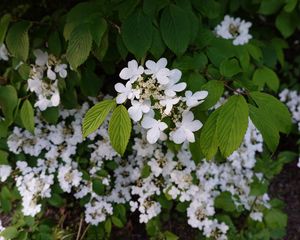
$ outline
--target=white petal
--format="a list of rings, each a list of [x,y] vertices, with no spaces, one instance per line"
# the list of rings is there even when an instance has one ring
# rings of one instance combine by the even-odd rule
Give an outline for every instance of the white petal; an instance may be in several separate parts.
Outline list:
[[[117,85],[116,83],[114,87],[117,92],[121,93],[126,92],[127,89],[126,88],[123,84],[119,83],[117,83]]]
[[[156,143],[160,136],[160,132],[158,128],[156,127],[155,127],[151,128],[151,129],[147,131],[147,139],[150,144],[152,144]]]
[[[51,98],[52,105],[54,106],[58,106],[60,102],[60,96],[58,92],[54,94],[53,94]]]
[[[186,128],[184,132],[185,132],[186,139],[190,142],[195,142],[195,138],[193,132],[187,129]]]
[[[172,131],[171,137],[172,135],[172,139],[176,144],[180,144],[182,143],[186,140],[185,131],[182,129],[184,128],[180,128],[178,129],[173,132]]]
[[[66,78],[67,76],[67,71],[64,69],[62,69],[59,73],[60,77],[62,78]]]
[[[151,128],[157,124],[157,120],[154,119],[150,117],[146,116],[145,116],[142,121],[141,124],[143,128],[147,129]]]
[[[128,68],[132,71],[134,71],[138,69],[138,64],[136,60],[132,60],[128,62]]]
[[[186,88],[187,84],[183,82],[181,83],[179,83],[175,85],[172,87],[173,91],[180,92],[184,90]]]
[[[188,129],[192,131],[193,132],[197,131],[201,128],[203,124],[198,120],[195,120],[189,124]]]
[[[162,58],[158,60],[157,64],[156,64],[158,69],[161,69],[166,67],[167,65],[167,59],[166,58]]]
[[[51,80],[56,80],[56,76],[55,72],[50,69],[52,68],[48,68],[47,73],[47,77]]]
[[[126,80],[130,79],[132,76],[132,72],[131,70],[127,68],[123,68],[120,73],[119,76],[121,79]]]
[[[170,80],[171,78],[173,82],[174,80],[174,83],[176,83],[181,79],[182,73],[181,71],[177,69],[174,69],[170,71]]]
[[[132,120],[136,122],[140,121],[142,117],[142,112],[140,108],[139,107],[135,107],[133,106],[129,108],[128,111],[129,114]]]
[[[194,93],[194,97],[200,100],[201,99],[203,99],[207,97],[208,96],[208,92],[206,91],[198,91]]]
[[[125,102],[127,99],[127,94],[126,93],[123,93],[119,94],[116,98],[116,100],[117,104],[121,104]]]

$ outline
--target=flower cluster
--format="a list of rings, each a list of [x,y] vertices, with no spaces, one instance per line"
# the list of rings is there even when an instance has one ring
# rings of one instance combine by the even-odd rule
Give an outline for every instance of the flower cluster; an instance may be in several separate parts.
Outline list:
[[[30,75],[28,81],[28,89],[33,92],[37,95],[38,99],[34,106],[39,108],[42,112],[49,107],[58,106],[60,102],[60,98],[58,86],[58,78],[67,78],[67,64],[62,63],[60,59],[58,59],[53,55],[48,55],[48,53],[38,49],[33,52],[36,58],[35,63],[31,68]]]
[[[178,152],[174,153],[162,143],[151,144],[147,141],[146,130],[136,123],[134,127],[134,136],[131,154],[124,159],[115,152],[111,146],[108,136],[108,118],[99,129],[85,140],[82,138],[80,126],[83,117],[89,107],[88,103],[84,103],[81,110],[61,110],[59,123],[55,125],[45,124],[39,114],[36,117],[36,126],[34,135],[25,130],[15,127],[8,140],[8,148],[15,154],[23,153],[31,159],[36,159],[35,163],[27,163],[27,158],[17,162],[14,176],[21,196],[22,196],[23,214],[33,216],[42,209],[42,199],[51,197],[54,184],[58,184],[63,192],[71,194],[77,199],[88,198],[85,208],[85,222],[95,225],[106,220],[108,215],[112,215],[117,204],[129,204],[130,210],[139,212],[139,219],[140,223],[146,223],[161,212],[163,207],[158,200],[159,196],[164,195],[173,201],[187,204],[187,215],[189,225],[202,231],[205,236],[220,240],[227,239],[226,235],[229,227],[224,223],[216,219],[215,199],[223,193],[229,192],[236,207],[250,212],[250,216],[253,220],[262,221],[262,210],[269,207],[268,195],[255,197],[250,194],[250,185],[255,180],[264,181],[263,175],[254,172],[255,160],[255,155],[262,151],[262,137],[250,120],[248,129],[241,147],[229,157],[227,162],[219,163],[213,160],[209,161],[202,159],[196,164],[189,149],[188,141],[184,143]],[[96,191],[94,187],[95,181],[103,189]],[[82,158],[90,159],[85,163],[81,163]],[[84,152],[80,154],[82,150],[81,146],[86,146]],[[109,164],[115,163],[114,168]]]
[[[134,60],[128,62],[128,66],[121,71],[119,75],[122,80],[127,80],[127,84],[117,83],[114,89],[119,93],[116,99],[117,103],[121,104],[129,100],[131,105],[128,110],[130,116],[135,123],[141,121],[142,128],[147,129],[147,139],[149,143],[155,143],[159,140],[165,140],[168,138],[165,130],[169,129],[169,139],[173,141],[178,145],[186,141],[191,142],[195,142],[194,132],[199,130],[203,124],[198,120],[194,120],[194,115],[191,111],[192,108],[202,103],[209,93],[206,91],[200,91],[193,93],[190,91],[185,91],[184,97],[179,95],[186,87],[186,83],[180,81],[182,73],[177,69],[167,69],[167,59],[161,58],[157,63],[151,60],[145,61],[146,68],[140,65]]]
[[[252,23],[244,21],[239,18],[234,18],[227,15],[226,15],[221,23],[215,27],[215,31],[216,35],[225,39],[233,39],[233,45],[243,45],[249,42],[249,41],[252,37],[253,36],[249,34],[249,29],[252,25]]]
[[[295,90],[284,89],[284,90],[280,92],[279,97],[282,102],[284,102],[290,111],[292,115],[293,122],[298,125],[298,130],[300,133],[300,93],[299,93]],[[299,154],[298,166],[300,169],[300,152]]]

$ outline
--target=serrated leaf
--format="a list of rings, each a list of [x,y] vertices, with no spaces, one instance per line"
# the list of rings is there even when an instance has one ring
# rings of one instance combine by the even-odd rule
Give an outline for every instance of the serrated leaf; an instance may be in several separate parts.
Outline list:
[[[78,66],[85,62],[88,57],[92,47],[92,36],[88,27],[89,26],[81,25],[77,27],[71,32],[70,38],[68,44],[66,56],[68,61],[73,69],[77,69]]]
[[[6,41],[7,46],[10,53],[19,60],[26,62],[29,52],[29,42],[28,29],[30,28],[31,24],[30,22],[26,21],[21,21],[12,25],[7,34]]]
[[[248,118],[249,112],[247,103],[243,96],[234,95],[230,97],[225,104],[220,107],[220,111],[217,122],[217,130],[218,142],[220,150],[223,156],[227,157],[235,150],[239,147],[244,137],[248,124]]]
[[[126,19],[122,25],[121,30],[121,35],[125,45],[130,52],[134,54],[138,58],[142,58],[150,48],[152,43],[153,29],[151,18],[143,13],[141,10],[135,12]]]
[[[215,105],[223,94],[224,90],[224,85],[222,82],[215,80],[211,80],[206,83],[207,84],[202,85],[201,90],[205,90],[209,93],[207,97],[204,102],[197,107],[198,110],[206,110],[210,108]]]
[[[11,20],[11,16],[10,14],[6,14],[4,15],[3,15],[0,21],[0,44],[4,42],[8,26]]]
[[[277,28],[285,38],[286,38],[292,35],[294,32],[297,26],[298,20],[299,22],[299,15],[298,17],[297,13],[289,13],[282,11],[277,17],[275,23],[275,24]]]
[[[163,39],[165,43],[175,54],[179,55],[185,52],[190,42],[191,38],[191,30],[190,21],[188,13],[184,10],[177,6],[172,4],[164,9],[161,16],[160,23],[160,28]]]
[[[268,116],[270,120],[272,120],[279,131],[285,133],[289,133],[291,129],[292,125],[291,119],[291,115],[287,107],[281,102],[277,99],[271,95],[265,93],[257,92],[251,92],[250,95],[258,106],[260,110],[264,112],[266,116]]]
[[[276,128],[273,121],[268,117],[267,117],[265,113],[259,109],[251,105],[249,105],[249,111],[250,117],[253,123],[260,132],[262,135],[264,140],[268,147],[271,151],[275,151],[276,148],[279,142],[279,137],[280,139],[279,133]]]
[[[222,209],[227,212],[231,212],[235,211],[236,208],[234,203],[232,199],[232,196],[230,192],[222,192],[221,194],[217,196],[214,203],[216,208]]]
[[[48,107],[46,110],[41,112],[43,117],[48,123],[52,124],[56,124],[59,118],[59,108],[57,107]]]
[[[270,209],[266,214],[264,218],[266,223],[268,227],[272,229],[276,229],[285,228],[287,225],[287,215],[285,214],[281,211],[277,209]]]
[[[200,147],[203,154],[205,155],[206,159],[211,159],[216,153],[218,149],[218,144],[217,125],[217,118],[218,120],[220,110],[218,109],[212,113],[204,124],[201,130],[200,141]]]
[[[107,30],[107,22],[102,18],[101,18],[89,25],[90,27],[90,31],[94,41],[99,48],[101,41],[104,35]]]
[[[111,110],[116,106],[116,102],[113,100],[105,100],[101,102],[100,102],[95,105],[90,109],[88,111],[85,116],[83,120],[83,136],[85,137],[87,136],[98,129],[105,119]]]
[[[225,60],[221,62],[220,68],[220,72],[223,76],[227,77],[231,77],[241,72],[241,68],[238,61],[235,59],[225,59]]]
[[[255,85],[256,85],[262,90],[265,84],[272,90],[275,92],[277,92],[279,87],[279,80],[277,74],[271,69],[267,67],[261,67],[263,68],[259,68],[254,72],[253,77],[253,81]]]
[[[123,155],[125,151],[130,137],[132,125],[131,126],[131,121],[127,110],[123,105],[119,105],[113,112],[112,116],[109,123],[109,126],[108,130],[111,143],[114,149],[121,155]]]
[[[32,106],[29,100],[26,99],[23,104],[21,109],[20,114],[21,120],[24,126],[29,132],[34,133],[34,111]]]

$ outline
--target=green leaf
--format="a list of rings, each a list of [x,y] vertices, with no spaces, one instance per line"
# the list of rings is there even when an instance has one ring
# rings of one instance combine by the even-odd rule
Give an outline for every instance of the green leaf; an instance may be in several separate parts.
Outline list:
[[[287,225],[287,215],[285,214],[281,211],[273,208],[274,209],[269,210],[266,214],[264,218],[266,223],[268,227],[272,229],[276,229],[285,228]]]
[[[277,28],[285,38],[290,37],[294,32],[297,26],[297,24],[299,21],[299,15],[298,17],[297,13],[289,13],[282,11],[277,17],[275,23],[275,24]]]
[[[11,20],[11,16],[10,14],[7,14],[3,15],[0,21],[0,44],[4,42],[7,30],[8,27]]]
[[[175,54],[179,55],[185,52],[190,42],[191,38],[191,29],[189,16],[187,12],[177,6],[172,4],[164,9],[161,16],[160,23],[160,28],[163,39],[165,43]]]
[[[200,141],[200,147],[203,154],[205,155],[206,159],[211,159],[216,153],[218,149],[218,143],[217,126],[217,122],[219,115],[220,111],[220,107],[212,113],[207,120],[201,130]]]
[[[163,41],[160,32],[156,29],[158,28],[153,28],[153,38],[151,46],[149,52],[157,59],[159,59],[163,54],[166,48],[166,47]]]
[[[8,226],[10,227],[6,227],[0,234],[0,236],[4,237],[6,239],[12,239],[18,236],[18,231],[16,227],[14,226]]]
[[[94,24],[90,24],[90,31],[94,41],[98,47],[99,45],[100,47],[101,41],[104,35],[107,30],[107,22],[102,17],[95,22],[92,23]]]
[[[127,110],[123,105],[119,105],[113,112],[112,116],[110,120],[108,130],[111,143],[114,149],[121,155],[123,155],[125,151],[130,137],[132,125],[131,126],[131,121]]]
[[[63,206],[65,202],[63,198],[58,194],[56,193],[52,193],[51,197],[46,200],[50,203],[49,204],[55,207],[61,207]]]
[[[295,8],[297,6],[298,0],[287,0],[286,3],[286,5],[284,7],[284,11],[288,12],[292,12]]]
[[[105,228],[106,233],[110,234],[111,232],[112,227],[112,223],[110,218],[106,218],[108,219],[105,221],[104,229]]]
[[[271,151],[275,151],[276,148],[279,142],[279,137],[280,139],[279,133],[274,123],[266,113],[260,109],[253,106],[254,105],[249,105],[249,114],[251,119],[253,123],[260,132],[262,135],[264,140],[268,147]]]
[[[268,94],[259,92],[251,92],[250,95],[257,105],[258,105],[259,109],[265,113],[265,116],[268,116],[269,119],[274,122],[274,124],[278,130],[279,131],[283,133],[289,133],[291,129],[292,125],[291,119],[291,115],[285,104],[284,104],[274,97]]]
[[[34,127],[35,129],[34,122],[34,111],[31,104],[29,100],[26,99],[23,104],[21,109],[20,114],[21,120],[24,126],[29,132],[34,133]]]
[[[211,80],[206,83],[207,84],[202,85],[201,90],[205,90],[209,93],[207,97],[204,102],[197,107],[198,110],[206,110],[210,108],[215,105],[220,98],[223,94],[224,90],[224,86],[222,82],[215,80]]]
[[[70,37],[68,45],[67,50],[66,56],[68,61],[73,69],[77,69],[78,66],[85,62],[88,57],[92,47],[92,36],[89,29],[87,25],[80,25],[72,31]]]
[[[85,116],[83,120],[83,136],[85,137],[87,136],[98,129],[105,119],[110,111],[116,106],[116,102],[113,100],[105,100],[101,102],[100,102],[95,105],[90,109],[88,111]]]
[[[6,151],[0,150],[0,165],[7,164],[8,164],[8,160],[7,160],[9,155]]]
[[[264,66],[264,67],[258,69],[254,72],[253,76],[253,80],[254,84],[258,86],[262,91],[264,86],[266,84],[269,88],[275,92],[277,92],[279,87],[279,80],[277,75],[274,71],[269,68]]]
[[[281,8],[284,3],[284,1],[282,0],[262,0],[260,7],[258,11],[258,12],[263,14],[268,15],[275,13]]]
[[[227,157],[235,150],[239,147],[244,137],[248,124],[248,106],[243,96],[234,95],[230,97],[225,104],[220,107],[220,111],[217,122],[217,130],[218,142],[220,150],[223,156]]]
[[[1,209],[6,213],[7,213],[11,212],[12,208],[12,197],[9,189],[5,186],[3,188],[2,186],[0,198],[1,204]]]
[[[114,216],[111,217],[112,222],[116,227],[120,228],[124,227],[124,225],[120,219]]]
[[[165,231],[164,234],[166,240],[177,240],[180,238],[178,236],[173,233],[169,231]]]
[[[267,193],[268,189],[268,185],[269,185],[267,181],[260,181],[259,179],[255,178],[253,182],[251,184],[251,188],[250,195],[257,196],[261,196],[266,193]]]
[[[105,187],[100,179],[94,179],[93,182],[92,187],[94,192],[99,195],[103,195],[105,191]]]
[[[30,28],[31,24],[30,22],[26,21],[21,21],[12,25],[12,26],[9,30],[6,38],[6,42],[8,49],[12,55],[18,59],[23,61],[26,62],[29,52],[29,44],[28,29]]]
[[[241,68],[239,64],[238,60],[234,59],[225,59],[225,60],[221,62],[220,68],[220,72],[223,76],[227,77],[231,77],[241,72]]]
[[[14,111],[16,107],[18,104],[18,98],[17,93],[14,87],[10,85],[5,85],[7,86],[0,86],[0,106],[3,113],[5,117],[5,119],[8,124],[12,123],[12,121],[14,117]]]
[[[47,109],[41,112],[43,117],[48,123],[52,124],[56,124],[59,118],[59,108],[57,107],[48,107]]]
[[[230,192],[223,192],[218,196],[217,196],[214,203],[216,208],[222,209],[227,212],[231,212],[235,211],[236,208],[234,203],[232,199],[232,196]]]
[[[53,31],[50,35],[48,41],[48,43],[49,51],[56,56],[60,56],[62,47],[60,36],[58,32],[59,31]]]
[[[142,58],[150,48],[152,43],[153,29],[151,18],[143,13],[141,10],[135,12],[124,21],[121,28],[121,35],[125,45],[130,52],[134,54],[138,58]]]

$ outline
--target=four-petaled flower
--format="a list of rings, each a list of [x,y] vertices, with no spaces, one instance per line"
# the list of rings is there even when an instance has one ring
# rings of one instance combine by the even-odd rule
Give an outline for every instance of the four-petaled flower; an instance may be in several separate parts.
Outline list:
[[[191,91],[186,91],[184,100],[186,101],[186,105],[191,108],[196,106],[202,103],[207,96],[208,96],[208,92],[206,91],[198,91],[193,94]]]
[[[140,121],[143,115],[143,113],[148,113],[150,111],[150,107],[151,105],[150,101],[146,101],[142,102],[134,100],[132,101],[131,102],[132,106],[128,109],[128,112],[132,120],[136,122]]]
[[[157,120],[149,116],[145,116],[142,121],[141,123],[143,128],[148,129],[146,138],[149,143],[152,144],[156,143],[158,139],[162,139],[162,140],[166,138],[166,136],[163,132],[164,130],[168,128],[168,126],[166,123],[159,120]]]
[[[138,66],[138,64],[136,60],[132,60],[128,62],[128,67],[122,69],[119,75],[120,78],[124,80],[128,80],[132,83],[136,81],[141,75],[144,71],[144,68],[142,66]]]
[[[132,100],[135,96],[138,100],[139,98],[140,91],[132,88],[132,85],[130,81],[129,81],[125,84],[127,85],[120,84],[122,83],[117,83],[115,86],[115,90],[119,93],[116,99],[116,101],[118,104],[122,104],[123,103],[128,99]]]

